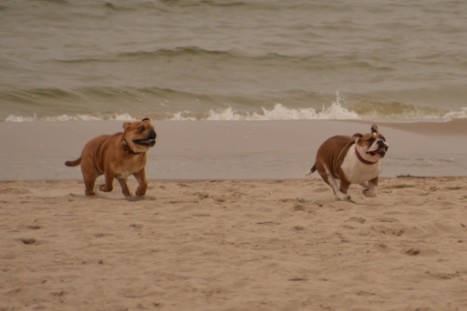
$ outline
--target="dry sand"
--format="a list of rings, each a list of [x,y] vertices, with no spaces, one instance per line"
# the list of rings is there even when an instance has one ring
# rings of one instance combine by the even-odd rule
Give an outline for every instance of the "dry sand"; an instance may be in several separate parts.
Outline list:
[[[369,199],[361,195],[359,186],[352,185],[350,191],[355,203],[335,201],[330,189],[318,179],[268,180],[151,181],[146,199],[134,202],[126,201],[118,190],[89,199],[83,195],[83,185],[80,180],[18,181],[0,182],[0,310],[228,310],[467,310],[467,178],[439,177],[435,178],[386,178],[381,181],[378,197]]]

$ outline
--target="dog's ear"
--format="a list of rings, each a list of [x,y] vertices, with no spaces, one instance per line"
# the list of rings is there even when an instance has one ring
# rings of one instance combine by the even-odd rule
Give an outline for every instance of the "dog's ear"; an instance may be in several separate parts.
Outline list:
[[[152,121],[148,118],[144,118],[140,121],[145,122],[149,122]]]
[[[354,141],[357,143],[359,139],[360,139],[364,136],[360,133],[356,133],[352,135],[352,138],[354,138]]]
[[[378,126],[375,124],[374,123],[371,127],[371,133],[373,134],[378,133]]]
[[[131,123],[129,122],[124,122],[122,126],[125,131],[128,127],[129,127]]]

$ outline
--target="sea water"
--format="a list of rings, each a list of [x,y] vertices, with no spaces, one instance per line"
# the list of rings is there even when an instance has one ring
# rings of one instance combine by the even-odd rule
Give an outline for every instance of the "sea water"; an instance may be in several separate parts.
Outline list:
[[[312,0],[155,0],[135,1],[113,0],[9,0],[0,2],[0,122],[26,121],[125,120],[147,117],[157,120],[265,120],[328,119],[441,120],[467,117],[467,1],[458,0],[402,0],[380,1],[366,0],[344,1]]]

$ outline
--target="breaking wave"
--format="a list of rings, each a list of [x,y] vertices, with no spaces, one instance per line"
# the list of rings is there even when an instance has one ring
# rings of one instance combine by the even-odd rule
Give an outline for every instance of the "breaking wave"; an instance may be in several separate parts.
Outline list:
[[[313,108],[288,108],[280,104],[275,104],[272,109],[261,108],[262,112],[242,113],[237,111],[231,107],[218,111],[211,109],[202,119],[213,121],[247,121],[270,120],[309,120],[330,119],[334,119],[338,120],[343,119],[358,119],[362,118],[356,113],[348,110],[337,103],[333,103],[331,106],[322,108],[320,111]],[[172,120],[197,120],[197,117],[189,112],[180,112],[173,115]]]
[[[239,111],[232,107],[220,109],[211,109],[206,112],[202,112],[184,111],[172,113],[161,113],[151,112],[142,114],[116,113],[74,114],[65,114],[54,116],[38,116],[35,114],[31,116],[26,116],[10,115],[3,121],[10,122],[56,121],[91,121],[108,120],[127,121],[139,119],[146,117],[156,120],[181,121],[256,121],[283,120],[402,120],[445,120],[461,118],[467,118],[467,106],[456,111],[447,111],[430,108],[418,107],[396,103],[386,105],[374,103],[360,103],[348,108],[343,107],[339,102],[335,102],[328,106],[324,106],[320,109],[308,108],[291,108],[279,103],[269,109],[262,106],[261,111],[253,112],[245,112]]]
[[[22,122],[45,121],[96,121],[107,120],[128,121],[136,119],[129,114],[101,114],[100,116],[87,114],[81,114],[69,115],[65,114],[56,116],[49,116],[39,117],[35,114],[32,116],[24,116],[12,115],[8,116],[5,120],[7,122]]]

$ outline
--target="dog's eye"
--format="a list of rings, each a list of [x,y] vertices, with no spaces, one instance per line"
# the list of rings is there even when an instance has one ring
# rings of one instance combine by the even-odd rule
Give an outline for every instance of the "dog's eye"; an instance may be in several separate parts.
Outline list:
[[[141,126],[138,128],[139,132],[143,132],[145,129],[145,127],[143,126]]]
[[[367,141],[371,144],[374,143],[375,139],[376,138],[371,138]]]

